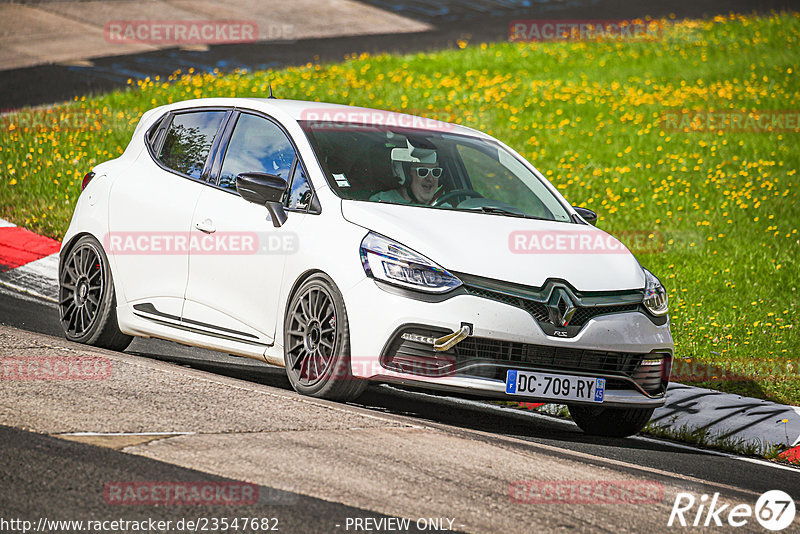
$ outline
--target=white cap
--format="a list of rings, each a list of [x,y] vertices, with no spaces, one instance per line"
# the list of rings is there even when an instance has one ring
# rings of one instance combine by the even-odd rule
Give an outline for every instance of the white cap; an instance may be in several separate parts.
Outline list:
[[[400,179],[400,185],[404,184],[406,180],[405,174],[403,168],[403,163],[414,163],[435,164],[437,160],[437,154],[435,149],[430,148],[414,147],[407,138],[407,148],[394,148],[391,152],[391,157],[393,168],[395,173]]]

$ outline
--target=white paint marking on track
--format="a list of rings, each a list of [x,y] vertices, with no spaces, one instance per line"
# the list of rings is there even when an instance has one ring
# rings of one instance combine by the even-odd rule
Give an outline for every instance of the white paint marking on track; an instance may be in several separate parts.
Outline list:
[[[550,421],[560,421],[567,425],[572,423],[567,420],[558,418],[533,411],[525,411],[509,407],[490,404],[480,401],[428,394],[423,392],[400,390],[387,385],[382,386],[410,396],[422,396],[435,399],[446,399],[457,404],[467,405],[489,411],[501,412],[505,414],[514,414],[520,417]],[[706,449],[659,439],[637,435],[630,438],[686,450],[720,456],[774,468],[796,472],[800,472],[797,468],[754,458],[737,455],[714,450]],[[794,408],[800,415],[800,407]]]
[[[661,445],[668,445],[676,448],[713,455],[726,457],[732,459],[756,464],[794,472],[800,474],[800,469],[786,465],[755,458],[742,456],[715,450],[705,449],[684,444],[661,440],[644,436],[634,436],[630,439],[633,439]]]
[[[23,290],[4,283],[0,279],[0,295],[3,295],[14,298],[43,305],[52,308],[57,308],[57,302],[23,291]]]
[[[54,434],[61,436],[163,436],[167,435],[171,436],[190,435],[195,435],[197,432],[72,432],[68,433]]]
[[[0,283],[12,289],[33,295],[52,302],[58,303],[58,274],[59,254],[55,253],[16,268],[0,273]]]

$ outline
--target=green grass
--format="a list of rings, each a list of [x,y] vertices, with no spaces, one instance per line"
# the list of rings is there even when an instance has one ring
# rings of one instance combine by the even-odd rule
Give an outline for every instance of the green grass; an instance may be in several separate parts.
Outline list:
[[[800,249],[797,170],[800,165],[800,134],[793,132],[676,132],[663,129],[662,115],[669,110],[796,110],[800,107],[800,81],[797,74],[800,45],[800,16],[772,15],[683,22],[651,41],[459,44],[459,48],[427,54],[349,57],[344,63],[229,75],[177,73],[166,80],[146,80],[127,89],[42,110],[31,110],[0,119],[3,140],[0,155],[0,216],[58,239],[65,231],[79,190],[80,177],[93,165],[122,152],[141,113],[157,105],[200,96],[265,96],[269,82],[280,97],[335,102],[404,111],[457,122],[489,132],[525,155],[554,182],[572,203],[595,209],[600,215],[599,226],[626,239],[653,236],[638,258],[668,286],[677,356],[721,367],[750,380],[719,380],[706,383],[719,389],[800,405],[797,352],[800,342],[796,325]],[[773,373],[761,364],[778,363],[796,362],[789,372]]]
[[[675,441],[709,449],[749,456],[757,456],[781,462],[779,455],[787,448],[781,445],[761,440],[748,440],[734,436],[727,436],[721,432],[713,432],[706,428],[682,426],[676,428],[668,425],[649,423],[640,433],[653,437]]]

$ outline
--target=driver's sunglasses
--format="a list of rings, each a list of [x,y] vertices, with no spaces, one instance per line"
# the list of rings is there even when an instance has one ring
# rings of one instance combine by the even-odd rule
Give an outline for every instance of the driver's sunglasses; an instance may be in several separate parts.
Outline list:
[[[441,176],[443,168],[439,167],[430,168],[426,167],[417,167],[415,170],[417,174],[420,178],[424,178],[428,176],[429,172],[434,178],[438,178]]]

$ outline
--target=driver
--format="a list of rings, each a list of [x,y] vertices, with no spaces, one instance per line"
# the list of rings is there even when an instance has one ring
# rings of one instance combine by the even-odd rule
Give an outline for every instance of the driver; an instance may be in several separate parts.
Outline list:
[[[392,150],[392,165],[395,176],[400,183],[400,187],[386,191],[382,191],[371,196],[370,200],[405,204],[430,205],[442,194],[443,188],[439,183],[444,169],[437,165],[437,155],[434,150],[414,147],[409,140],[407,149],[397,148]]]
[[[398,203],[426,205],[431,205],[440,191],[439,179],[442,173],[442,168],[434,164],[412,163],[409,170],[411,179],[405,181],[406,183],[395,189],[377,193],[369,199],[375,201],[384,201]]]

